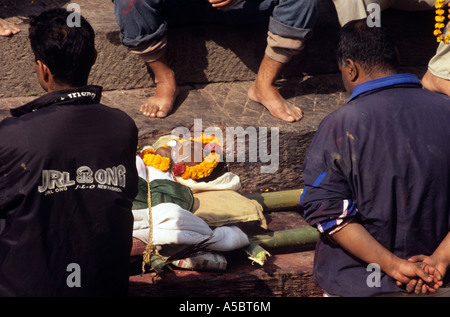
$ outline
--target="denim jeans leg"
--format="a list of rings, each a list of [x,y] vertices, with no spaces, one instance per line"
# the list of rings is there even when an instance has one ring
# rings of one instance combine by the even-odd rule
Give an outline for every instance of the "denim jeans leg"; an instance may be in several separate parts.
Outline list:
[[[164,0],[144,0],[140,1],[124,0],[114,0],[114,6],[116,19],[120,30],[120,37],[122,44],[126,47],[131,49],[140,47],[160,40],[165,36],[167,29],[167,24],[165,20],[160,14]]]
[[[279,0],[278,5],[274,8],[269,25],[269,31],[284,38],[303,39],[310,37],[312,34],[312,30],[317,20],[319,8],[319,0]]]

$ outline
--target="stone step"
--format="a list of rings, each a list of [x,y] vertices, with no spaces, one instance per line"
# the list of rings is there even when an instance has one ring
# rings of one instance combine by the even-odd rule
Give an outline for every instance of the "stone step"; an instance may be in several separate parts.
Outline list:
[[[237,27],[218,25],[198,25],[171,28],[168,35],[168,56],[180,84],[202,84],[220,82],[250,81],[254,79],[265,49],[267,25],[253,25],[246,27]],[[99,53],[97,62],[93,69],[90,82],[103,86],[106,90],[123,90],[154,87],[154,83],[144,63],[137,57],[130,54],[121,44],[118,37],[119,31],[115,20],[112,1],[77,0],[72,2],[78,4],[83,15],[91,22],[97,33],[96,43]],[[19,24],[22,32],[10,38],[0,38],[0,97],[12,97],[38,95],[42,92],[35,78],[33,66],[34,58],[29,46],[27,35],[28,24],[19,18],[37,14],[46,9],[54,7],[67,7],[69,0],[31,1],[0,0],[0,17]],[[337,72],[334,50],[339,25],[334,7],[330,0],[321,0],[320,16],[314,32],[314,37],[308,40],[306,48],[285,67],[282,75],[286,77],[300,77]],[[382,14],[382,23],[393,27],[393,34],[398,39],[401,61],[404,66],[424,66],[435,51],[436,45],[433,35],[434,21],[433,12],[406,12],[387,10]]]

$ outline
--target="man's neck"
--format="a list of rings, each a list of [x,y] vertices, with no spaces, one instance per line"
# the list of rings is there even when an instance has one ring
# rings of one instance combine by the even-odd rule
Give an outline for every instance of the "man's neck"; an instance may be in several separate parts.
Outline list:
[[[397,74],[397,72],[393,70],[376,70],[376,69],[369,72],[366,72],[362,75],[364,75],[364,82],[381,78]]]
[[[67,90],[80,88],[79,86],[65,85],[54,85],[56,86],[49,87],[47,91],[49,93],[55,92],[56,91]]]
[[[397,74],[397,72],[393,70],[384,70],[374,69],[369,72],[365,71],[361,72],[359,77],[357,81],[355,83],[354,81],[353,89],[358,85],[362,84],[369,81]]]

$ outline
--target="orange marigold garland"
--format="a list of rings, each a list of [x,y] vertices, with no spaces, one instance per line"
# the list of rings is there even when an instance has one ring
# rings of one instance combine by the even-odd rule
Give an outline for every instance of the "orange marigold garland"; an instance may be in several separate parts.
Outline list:
[[[194,166],[188,166],[182,163],[172,164],[171,159],[157,155],[153,149],[146,149],[142,151],[141,156],[146,166],[152,166],[163,171],[168,171],[172,166],[172,172],[175,176],[179,176],[184,179],[192,179],[194,180],[204,178],[210,175],[220,162],[220,156],[217,152],[221,152],[221,145],[218,139],[214,136],[206,136],[202,134],[200,137],[194,138],[190,138],[191,141],[203,143],[210,153],[202,162]],[[180,143],[188,141],[186,140],[179,140]]]
[[[216,153],[210,153],[201,163],[191,167],[186,165],[185,171],[180,176],[184,179],[200,179],[209,176],[218,164],[220,160],[220,155]]]
[[[144,162],[145,165],[154,167],[164,172],[169,170],[171,166],[171,159],[157,155],[153,149],[145,149],[142,153],[142,158]]]
[[[203,178],[209,176],[215,168],[216,168],[220,161],[220,155],[215,152],[221,150],[221,145],[218,139],[214,136],[210,136],[202,134],[200,137],[192,138],[191,136],[190,140],[196,142],[200,142],[205,145],[206,148],[210,150],[210,153],[201,163],[194,166],[185,166],[185,170],[181,173],[173,175],[179,176],[183,179],[192,179],[194,180]],[[187,140],[180,140],[181,143]]]
[[[450,34],[444,35],[443,30],[445,27],[445,4],[446,0],[436,0],[435,9],[436,16],[435,17],[435,26],[434,35],[436,36],[437,42],[444,42],[445,44],[449,44],[450,36]],[[450,19],[450,14],[447,17]],[[450,13],[450,8],[448,11]],[[448,6],[450,7],[450,3]]]

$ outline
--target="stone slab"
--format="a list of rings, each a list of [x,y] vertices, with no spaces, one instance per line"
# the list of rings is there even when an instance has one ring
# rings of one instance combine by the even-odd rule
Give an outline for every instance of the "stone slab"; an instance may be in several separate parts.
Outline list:
[[[152,273],[130,276],[129,297],[317,297],[322,296],[323,290],[316,285],[312,278],[312,268],[314,251],[306,251],[304,252],[278,254],[272,255],[262,267],[256,264],[252,265],[248,259],[242,258],[230,263],[226,272],[219,273],[176,270],[167,272],[167,274],[157,277]]]
[[[198,25],[171,28],[169,32],[168,56],[180,84],[204,84],[214,82],[250,81],[254,79],[266,45],[267,25],[252,25],[245,28],[219,25]],[[79,4],[83,15],[90,21],[97,33],[96,43],[99,54],[97,62],[93,69],[91,82],[101,85],[107,90],[123,90],[154,87],[154,83],[147,69],[142,61],[128,52],[119,41],[112,1],[77,0],[71,2]],[[34,58],[28,44],[27,31],[27,23],[19,18],[37,14],[45,9],[55,7],[67,7],[69,0],[31,1],[0,0],[0,16],[19,25],[23,32],[10,38],[0,38],[0,97],[26,96],[39,94],[40,89],[34,78],[33,62]],[[289,63],[282,73],[283,77],[298,77],[337,72],[337,66],[334,55],[334,49],[339,25],[334,7],[330,0],[321,0],[320,17],[314,31],[314,37],[308,40],[305,49]],[[406,12],[387,10],[382,17],[382,23],[393,27],[393,35],[398,40],[401,61],[404,66],[424,66],[435,51],[436,45],[433,34],[434,25],[433,12]]]

